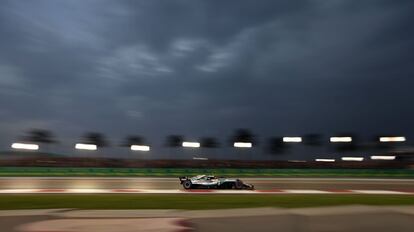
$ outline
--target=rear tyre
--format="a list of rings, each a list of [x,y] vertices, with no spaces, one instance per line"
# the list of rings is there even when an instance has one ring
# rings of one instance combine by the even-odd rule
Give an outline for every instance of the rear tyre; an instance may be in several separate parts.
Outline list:
[[[235,189],[242,189],[243,188],[243,184],[242,181],[238,180],[237,179],[234,185]]]
[[[192,185],[192,184],[190,180],[187,180],[183,182],[183,187],[186,189],[191,189]]]

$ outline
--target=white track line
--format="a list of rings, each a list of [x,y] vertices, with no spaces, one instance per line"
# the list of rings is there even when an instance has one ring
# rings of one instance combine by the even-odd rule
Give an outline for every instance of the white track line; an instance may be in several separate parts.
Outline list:
[[[81,193],[79,194],[86,193],[92,193],[96,194],[101,193],[109,193],[113,192],[112,190],[108,189],[109,190],[105,189],[65,189],[64,191],[60,190],[53,193]],[[38,190],[41,192],[48,193],[49,190]],[[52,190],[51,190],[52,192],[54,191]]]
[[[36,189],[6,189],[4,190],[0,190],[0,193],[3,194],[12,194],[29,193],[35,193],[39,191]]]
[[[414,193],[406,192],[395,191],[385,190],[353,190],[351,191],[355,193],[366,194],[389,194],[393,195],[398,194],[414,194]]]
[[[296,194],[330,194],[334,193],[334,192],[318,190],[281,190],[287,193]]]
[[[414,191],[409,192],[385,190],[318,190],[306,189],[302,190],[292,189],[284,189],[262,190],[202,190],[204,189],[196,190],[170,189],[0,189],[0,194],[370,194],[393,195],[414,195]]]

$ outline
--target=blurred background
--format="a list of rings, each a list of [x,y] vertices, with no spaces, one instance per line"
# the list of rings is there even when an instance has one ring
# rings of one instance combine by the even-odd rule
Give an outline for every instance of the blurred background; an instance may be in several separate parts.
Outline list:
[[[88,156],[97,154],[74,151],[74,145],[84,140],[91,141],[88,135],[103,135],[106,142],[99,151],[99,156],[156,159],[189,159],[196,156],[219,159],[302,160],[321,158],[339,158],[346,155],[349,149],[358,150],[355,155],[367,157],[384,152],[378,146],[377,136],[403,136],[407,140],[398,144],[403,151],[411,149],[410,140],[413,136],[413,110],[411,106],[413,80],[412,53],[414,34],[411,29],[413,3],[409,1],[325,1],[263,1],[259,4],[251,1],[231,1],[221,2],[176,0],[171,2],[157,1],[38,1],[34,2],[1,1],[0,13],[0,150],[9,152],[11,144],[22,140],[36,142],[32,132],[37,129],[47,131],[51,141],[42,144],[40,151],[70,156]],[[217,148],[193,150],[172,148],[167,140],[169,135],[177,135],[184,141],[202,142],[203,138],[213,137],[218,144]],[[121,148],[128,136],[138,136],[152,147],[148,155],[140,155]],[[246,128],[256,144],[249,151],[232,148],[231,140],[237,135],[237,128]],[[332,136],[353,136],[353,145],[348,147],[329,144]],[[302,144],[280,144],[280,138],[289,137],[302,137]],[[393,147],[384,151],[398,151]]]

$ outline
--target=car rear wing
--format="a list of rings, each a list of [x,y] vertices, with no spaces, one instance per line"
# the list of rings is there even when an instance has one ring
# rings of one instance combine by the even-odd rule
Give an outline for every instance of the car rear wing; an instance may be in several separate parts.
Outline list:
[[[184,181],[188,180],[188,177],[182,176],[183,177],[179,177],[180,183],[181,185]]]

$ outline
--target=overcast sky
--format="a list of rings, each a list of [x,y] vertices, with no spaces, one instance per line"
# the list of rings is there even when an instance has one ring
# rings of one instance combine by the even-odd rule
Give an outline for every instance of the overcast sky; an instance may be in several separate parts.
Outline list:
[[[11,142],[30,128],[50,129],[62,140],[72,143],[86,131],[104,132],[111,140],[119,141],[126,134],[139,134],[160,145],[167,134],[180,134],[192,139],[207,135],[222,138],[230,135],[235,128],[249,128],[262,138],[273,135],[299,135],[312,132],[322,133],[328,136],[339,132],[353,132],[366,136],[382,133],[402,134],[414,140],[414,29],[414,1],[410,0],[303,0],[299,1],[251,0],[163,0],[121,1],[87,0],[40,0],[36,1],[2,0],[0,4],[0,142],[2,149],[8,149]]]

